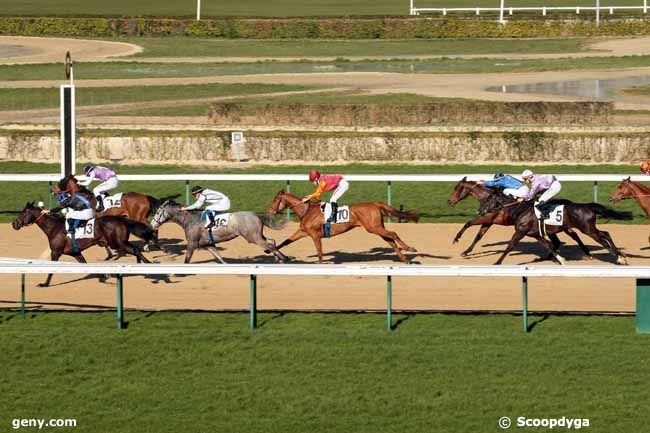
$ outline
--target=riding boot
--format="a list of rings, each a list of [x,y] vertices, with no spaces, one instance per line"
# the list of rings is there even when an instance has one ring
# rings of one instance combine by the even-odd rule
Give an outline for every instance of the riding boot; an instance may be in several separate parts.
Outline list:
[[[208,232],[208,237],[211,244],[215,244],[214,238],[212,232],[212,230],[216,223],[214,213],[211,211],[207,211],[207,215],[209,220],[209,222],[206,228]]]
[[[80,253],[80,251],[75,235],[76,230],[78,226],[79,220],[74,219],[70,219],[68,225],[69,223],[68,233],[69,231],[71,239],[72,251],[71,249],[72,254],[76,254]]]
[[[338,204],[336,202],[332,202],[330,203],[331,209],[331,213],[330,217],[327,222],[332,223],[336,223],[337,219],[338,208]]]
[[[541,202],[536,205],[537,210],[540,212],[540,218],[541,220],[545,220],[549,218],[550,216],[548,203],[544,202]]]
[[[101,212],[104,211],[103,198],[102,194],[100,194],[96,196],[97,203],[96,210],[97,212]]]

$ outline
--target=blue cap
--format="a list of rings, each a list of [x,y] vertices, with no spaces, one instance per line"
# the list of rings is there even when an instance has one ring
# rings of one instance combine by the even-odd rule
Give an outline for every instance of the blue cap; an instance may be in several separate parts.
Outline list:
[[[70,197],[71,197],[71,194],[66,192],[61,193],[57,194],[57,200],[60,204],[61,203]]]
[[[494,178],[497,179],[505,177],[505,174],[501,172],[497,172],[494,174]]]
[[[91,164],[89,164],[85,166],[83,170],[83,172],[86,176],[93,168],[93,165]]]

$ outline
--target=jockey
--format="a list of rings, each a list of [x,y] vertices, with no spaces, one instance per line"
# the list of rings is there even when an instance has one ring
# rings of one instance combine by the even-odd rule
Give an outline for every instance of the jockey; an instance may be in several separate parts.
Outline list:
[[[80,226],[82,222],[86,222],[94,217],[94,211],[91,204],[86,198],[79,194],[72,194],[64,192],[57,195],[58,206],[50,210],[44,210],[44,213],[56,213],[64,209],[68,209],[65,217],[68,224],[68,231],[70,234],[73,254],[78,254],[80,251],[75,236],[75,230]]]
[[[93,194],[96,198],[97,202],[97,212],[102,212],[104,209],[102,193],[107,194],[107,191],[117,188],[119,184],[119,181],[114,171],[105,167],[88,164],[84,167],[83,172],[88,178],[88,180],[79,183],[84,186],[88,186],[93,180],[97,179],[103,182],[93,189]]]
[[[196,185],[191,189],[191,193],[194,197],[196,201],[190,206],[180,208],[187,211],[199,209],[206,203],[208,204],[205,210],[210,210],[214,212],[206,212],[206,213],[211,223],[206,227],[209,229],[213,227],[215,223],[214,214],[222,213],[230,209],[230,200],[226,195],[220,192],[209,189]]]
[[[650,161],[648,160],[647,160],[643,162],[640,167],[641,172],[646,175],[650,175]]]
[[[317,188],[315,192],[303,198],[302,201],[306,202],[310,200],[319,198],[323,193],[325,191],[330,191],[334,190],[329,202],[330,206],[326,206],[325,211],[325,218],[328,223],[336,223],[338,208],[338,201],[349,188],[349,183],[340,174],[330,175],[321,175],[319,171],[313,169],[309,174],[309,181],[313,183]]]
[[[543,191],[543,193],[539,198],[536,207],[541,212],[541,218],[546,219],[550,217],[549,213],[550,209],[548,209],[547,202],[561,191],[562,186],[555,176],[549,175],[536,175],[529,169],[523,171],[522,176],[525,183],[531,183],[530,191],[528,193],[525,197],[518,199],[518,201],[529,201],[534,199],[537,193]]]
[[[490,188],[503,188],[503,194],[515,198],[523,198],[528,194],[529,190],[528,186],[523,182],[509,175],[499,172],[495,173],[492,181],[478,181],[477,185],[483,185]]]

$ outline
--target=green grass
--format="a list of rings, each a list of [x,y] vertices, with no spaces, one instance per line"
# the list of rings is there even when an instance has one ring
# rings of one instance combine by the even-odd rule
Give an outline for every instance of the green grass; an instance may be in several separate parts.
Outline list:
[[[118,41],[130,42],[144,47],[144,51],[134,57],[293,57],[326,56],[389,56],[422,55],[483,54],[514,53],[552,53],[584,51],[586,38],[505,40],[501,39],[456,39],[432,40],[294,40],[231,40],[175,37],[165,38],[141,38],[123,38]]]
[[[620,89],[616,92],[626,95],[641,96],[649,96],[650,94],[650,85],[639,85],[641,86],[637,86],[626,88]]]
[[[625,57],[602,57],[522,60],[516,59],[454,59],[446,58],[435,60],[342,61],[328,62],[299,61],[295,62],[217,63],[149,63],[120,62],[102,63],[80,63],[75,66],[75,78],[80,79],[166,78],[171,77],[193,77],[227,75],[353,72],[429,73],[434,74],[459,73],[495,73],[528,72],[645,67],[650,66],[650,56],[629,56]],[[49,80],[61,76],[61,64],[46,64],[44,65],[0,65],[0,75],[5,81],[28,80]]]
[[[259,432],[270,433],[315,432],[444,432],[500,432],[496,422],[503,416],[537,418],[588,418],[591,426],[584,430],[595,433],[624,433],[644,431],[650,379],[650,338],[635,334],[634,317],[572,316],[531,317],[531,322],[538,322],[531,334],[521,332],[521,318],[513,315],[467,315],[439,314],[395,315],[403,321],[393,333],[386,332],[383,314],[260,314],[261,327],[252,333],[246,328],[246,314],[166,313],[127,312],[128,330],[116,331],[114,313],[30,313],[24,322],[16,312],[0,312],[4,390],[0,395],[0,425],[10,432],[13,418],[74,418],[78,427],[59,431],[136,433],[141,432]],[[509,431],[530,431],[513,426]]]
[[[116,87],[99,87],[91,88],[77,87],[76,92],[76,105],[79,106],[171,100],[179,100],[199,98],[292,91],[309,89],[313,87],[306,86],[275,84],[206,84],[204,85],[146,86]],[[19,110],[60,107],[59,88],[40,88],[8,89],[0,89],[0,110]]]
[[[249,0],[226,2],[214,0],[203,0],[201,4],[203,18],[211,16],[311,16],[352,15],[407,15],[409,11],[409,1],[391,0],[307,0]],[[114,0],[109,2],[101,0],[61,0],[54,2],[50,0],[0,0],[0,10],[2,15],[23,15],[32,16],[36,13],[40,16],[84,16],[179,16],[194,17],[196,13],[196,2],[180,2],[176,0],[160,0],[154,3],[143,0]],[[419,7],[499,7],[499,0],[416,0],[415,4]],[[586,0],[547,0],[544,5],[592,6],[593,2]],[[512,0],[506,4],[512,6],[541,6],[538,0]],[[630,5],[628,0],[609,0],[602,5]]]
[[[465,222],[476,215],[477,203],[470,198],[454,207],[447,206],[447,200],[453,188],[454,183],[420,183],[394,182],[392,186],[392,199],[394,205],[404,204],[406,208],[420,211],[423,222]],[[525,166],[429,165],[386,164],[382,165],[351,164],[335,166],[318,165],[321,171],[348,174],[420,174],[493,173],[497,171],[521,173]],[[196,182],[205,187],[210,187],[226,193],[231,199],[233,209],[266,212],[276,192],[285,186],[284,181],[272,182]],[[257,174],[308,173],[312,166],[260,166],[244,169],[186,166],[125,166],[110,164],[119,174],[202,173],[234,173]],[[40,200],[48,203],[48,192],[46,183],[0,183],[0,222],[12,222],[27,200]],[[137,191],[160,197],[172,194],[181,194],[179,201],[184,201],[185,182],[181,181],[157,182],[125,182],[120,185],[120,191]],[[539,172],[556,174],[569,173],[573,174],[606,173],[637,174],[639,168],[629,165],[601,165],[597,166],[546,166],[538,168]],[[386,200],[386,184],[381,182],[353,182],[343,199],[344,204],[365,201]],[[0,173],[55,173],[60,170],[57,164],[0,162]],[[561,196],[578,202],[591,202],[593,198],[593,185],[589,182],[564,182]],[[635,216],[633,223],[640,224],[647,223],[647,219],[633,200],[616,203],[616,209],[633,211]],[[306,182],[291,182],[291,192],[302,196],[313,191],[313,186]],[[618,183],[606,182],[599,185],[601,203],[605,202]],[[78,167],[82,167],[84,162],[79,162]]]

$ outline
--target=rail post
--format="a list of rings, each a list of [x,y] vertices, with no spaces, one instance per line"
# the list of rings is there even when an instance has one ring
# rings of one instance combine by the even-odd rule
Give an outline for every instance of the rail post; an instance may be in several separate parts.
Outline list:
[[[48,181],[48,209],[50,209],[53,207],[52,198],[52,181]]]
[[[598,181],[594,181],[593,188],[593,201],[596,203],[598,203]]]
[[[399,208],[400,212],[404,212],[405,209],[403,204],[400,204]],[[401,215],[398,219],[398,223],[401,223],[406,222],[402,219]]]
[[[392,181],[387,181],[387,204],[390,206],[392,206]],[[392,219],[390,216],[387,220],[392,221]]]
[[[21,316],[23,320],[26,318],[25,301],[25,275],[23,272],[21,275]]]
[[[528,277],[524,276],[522,279],[522,312],[523,324],[524,332],[529,333],[528,318]]]
[[[117,329],[125,329],[124,323],[123,304],[123,278],[122,274],[117,274],[117,301],[116,305],[117,319]]]
[[[251,329],[255,329],[257,324],[257,275],[250,275],[250,304],[249,327]]]
[[[191,181],[187,180],[185,182],[185,196],[186,206],[189,206],[190,204],[190,182]]]
[[[386,317],[387,323],[387,331],[393,331],[392,320],[392,276],[388,274],[386,283],[387,285],[387,313]]]
[[[286,210],[286,218],[289,223],[291,220],[291,212],[289,207],[287,207]],[[290,193],[291,191],[291,184],[290,180],[286,180],[286,192]]]
[[[637,333],[650,333],[650,279],[636,279],[636,329]]]

